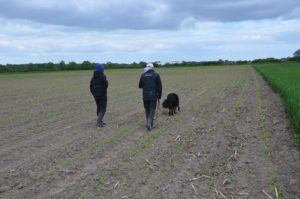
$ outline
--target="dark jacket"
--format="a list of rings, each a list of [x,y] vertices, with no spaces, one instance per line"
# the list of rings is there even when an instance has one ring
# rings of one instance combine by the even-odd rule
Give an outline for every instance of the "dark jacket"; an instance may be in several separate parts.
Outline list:
[[[106,77],[103,72],[95,71],[94,70],[94,74],[91,80],[90,85],[90,91],[94,97],[96,97],[100,98],[105,99],[107,98],[107,94],[108,82],[106,78]]]
[[[154,70],[150,70],[140,76],[139,87],[143,89],[143,100],[146,101],[156,101],[156,100],[161,98],[162,92],[162,86],[160,77],[158,73],[157,74]]]

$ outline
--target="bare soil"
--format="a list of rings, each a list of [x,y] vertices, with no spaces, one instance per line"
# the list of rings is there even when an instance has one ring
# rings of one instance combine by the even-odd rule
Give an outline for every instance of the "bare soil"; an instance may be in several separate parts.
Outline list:
[[[262,198],[277,198],[300,199],[300,150],[293,144],[292,132],[281,100],[250,66],[231,66],[229,67],[212,67],[158,70],[162,79],[164,97],[170,92],[176,92],[180,98],[181,112],[171,117],[161,108],[157,109],[154,129],[150,132],[146,130],[144,113],[140,91],[137,86],[141,70],[117,70],[107,71],[109,86],[108,106],[105,118],[107,126],[103,128],[96,127],[95,103],[88,89],[91,72],[52,73],[47,75],[39,74],[0,76],[0,83],[0,198],[147,198]]]

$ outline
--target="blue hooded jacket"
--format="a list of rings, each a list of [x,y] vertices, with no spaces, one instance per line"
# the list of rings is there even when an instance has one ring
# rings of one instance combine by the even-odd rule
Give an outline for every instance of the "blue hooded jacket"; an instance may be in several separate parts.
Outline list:
[[[104,68],[105,68],[103,64],[97,64],[96,67],[96,71],[100,72],[104,72]]]
[[[91,80],[90,85],[90,90],[94,97],[102,98],[103,99],[107,99],[107,94],[108,82],[106,78],[106,75],[102,72],[104,72],[104,65],[100,64],[97,64],[95,69],[94,74]]]

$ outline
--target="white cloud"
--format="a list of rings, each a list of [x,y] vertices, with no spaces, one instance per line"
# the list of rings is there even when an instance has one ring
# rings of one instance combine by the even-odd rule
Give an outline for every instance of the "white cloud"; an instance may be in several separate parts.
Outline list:
[[[299,18],[300,1],[296,0],[285,0],[284,2],[280,0],[246,0],[224,1],[217,0],[213,1],[209,0],[204,0],[200,2],[196,0],[187,0],[184,2],[177,0],[154,0],[150,1],[128,0],[112,0],[108,1],[100,0],[88,0],[84,1],[78,0],[34,0],[30,1],[14,0],[9,1],[0,1],[0,16],[9,19],[24,19],[36,22],[48,24],[56,24],[66,26],[73,26],[91,29],[135,29],[139,30],[148,29],[175,29],[194,22],[192,20],[228,22],[238,22],[246,20],[255,20],[283,18]]]
[[[278,0],[272,0],[260,1],[256,0],[218,1],[204,0],[200,3],[196,0],[187,0],[184,4],[178,0],[155,0],[151,1],[125,0],[98,1],[92,0],[83,1],[79,0],[34,0],[30,1],[12,0],[5,2],[0,0],[0,63],[57,62],[61,60],[78,62],[86,60],[95,61],[113,61],[128,62],[145,60],[146,61],[206,60],[227,59],[248,59],[273,56],[282,57],[290,55],[299,48],[300,23],[299,14],[300,2],[295,0],[287,0],[283,3]]]

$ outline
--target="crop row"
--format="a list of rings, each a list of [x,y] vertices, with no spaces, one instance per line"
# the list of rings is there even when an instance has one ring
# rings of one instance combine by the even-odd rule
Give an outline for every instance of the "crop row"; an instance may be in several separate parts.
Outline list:
[[[226,92],[225,96],[223,96],[215,102],[215,104],[208,108],[206,116],[202,120],[197,122],[198,124],[191,129],[187,130],[188,131],[180,134],[182,134],[174,146],[169,146],[167,151],[174,151],[167,159],[163,160],[163,162],[158,170],[156,170],[156,175],[160,175],[160,178],[165,175],[170,173],[175,167],[177,163],[182,155],[184,150],[184,147],[193,136],[196,130],[201,127],[213,112],[220,104],[222,101],[230,92],[236,85],[236,81],[235,84],[231,89]],[[168,132],[170,133],[170,127],[174,126],[173,122],[158,131],[154,132],[143,142],[136,148],[135,148],[125,157],[129,157],[120,161],[117,167],[114,169],[119,170],[121,166],[123,166],[125,160],[127,162],[136,156],[144,150],[155,140],[162,135]],[[136,197],[141,198],[147,197],[150,193],[154,191],[155,186],[152,184],[151,180],[154,176],[151,177],[141,171],[138,178],[143,179],[142,183],[148,185],[146,190],[141,189],[139,195]],[[97,182],[93,185],[94,189],[92,192],[96,195],[93,196],[100,196],[100,191],[102,186],[104,186],[106,181],[116,172],[114,171],[109,171],[109,174],[105,175],[102,175],[97,178]],[[178,124],[183,123],[182,118],[193,113],[195,106],[198,107],[197,102],[198,100],[195,101],[193,101],[189,108],[183,113],[176,117],[174,122]],[[149,164],[154,161],[153,158],[156,157],[157,159],[157,155],[151,155],[150,158],[146,159]],[[174,148],[174,149],[169,148],[171,147]]]
[[[260,84],[257,78],[256,77],[255,81],[257,100],[257,106],[259,117],[259,124],[261,132],[261,134],[264,146],[264,151],[266,161],[267,159],[268,166],[267,164],[267,169],[269,176],[271,179],[271,185],[274,190],[275,195],[276,199],[281,199],[283,198],[282,189],[280,186],[278,179],[277,174],[275,171],[274,164],[273,166],[271,155],[270,136],[270,134],[266,126],[265,122],[264,109],[262,101],[262,94]]]

